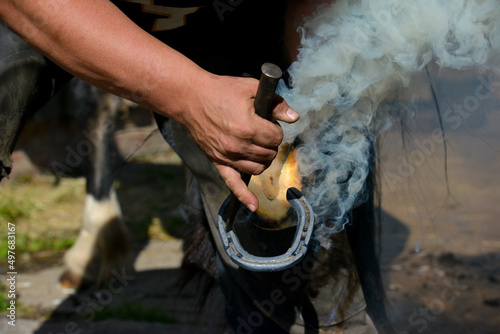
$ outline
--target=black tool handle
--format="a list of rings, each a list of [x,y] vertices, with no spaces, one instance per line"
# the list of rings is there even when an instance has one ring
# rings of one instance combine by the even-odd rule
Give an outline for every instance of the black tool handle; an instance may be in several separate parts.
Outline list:
[[[277,65],[270,63],[264,63],[261,67],[261,75],[254,103],[256,114],[265,119],[270,119],[272,115],[272,107],[276,89],[279,81],[282,76],[282,71]],[[240,205],[240,203],[236,196],[232,193],[228,209],[228,218],[226,221],[226,230],[228,231],[232,229],[232,223],[236,215]],[[250,174],[242,173],[242,180],[248,185],[252,175]]]
[[[270,119],[272,115],[272,106],[275,94],[276,89],[279,81],[282,76],[282,72],[280,68],[276,65],[271,63],[264,63],[261,68],[261,75],[258,88],[255,99],[254,103],[254,107],[257,115],[261,117],[266,119]]]
[[[272,63],[264,63],[261,67],[261,74],[259,84],[254,103],[255,113],[261,117],[269,120],[272,115],[272,109],[275,93],[278,83],[282,76],[282,71],[278,66]],[[242,173],[242,179],[247,186],[251,178],[251,174]]]

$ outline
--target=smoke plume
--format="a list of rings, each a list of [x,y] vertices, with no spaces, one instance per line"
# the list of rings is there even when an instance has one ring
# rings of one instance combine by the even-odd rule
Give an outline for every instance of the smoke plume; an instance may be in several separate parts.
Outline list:
[[[500,71],[498,57],[500,50],[500,0],[357,0],[341,0],[333,5],[322,8],[302,26],[302,40],[297,61],[289,69],[290,78],[289,87],[282,82],[278,91],[302,117],[297,124],[282,124],[286,142],[292,142],[298,137],[301,143],[298,149],[299,169],[304,176],[314,175],[314,181],[305,193],[321,223],[317,228],[316,237],[324,246],[328,246],[326,235],[340,231],[348,221],[345,214],[364,200],[364,186],[369,170],[370,155],[377,134],[391,126],[386,108],[381,108],[381,102],[392,98],[396,89],[409,86],[412,74],[422,70],[429,62],[434,61],[441,67],[460,69],[475,67]]]

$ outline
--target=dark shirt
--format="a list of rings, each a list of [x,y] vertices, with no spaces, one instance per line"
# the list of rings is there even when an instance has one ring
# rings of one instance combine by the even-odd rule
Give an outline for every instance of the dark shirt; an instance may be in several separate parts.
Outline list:
[[[114,0],[113,3],[119,7],[126,15],[143,29],[185,55],[206,69],[215,73],[231,75],[240,75],[244,72],[254,75],[259,73],[260,64],[268,61],[276,63],[281,66],[286,66],[283,60],[283,29],[285,6],[285,0],[264,1],[260,0],[155,0]]]

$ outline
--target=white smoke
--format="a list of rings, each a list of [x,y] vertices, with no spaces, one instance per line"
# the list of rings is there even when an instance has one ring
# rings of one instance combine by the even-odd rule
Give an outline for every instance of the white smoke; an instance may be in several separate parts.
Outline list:
[[[321,8],[314,17],[308,20],[302,30],[302,42],[297,61],[289,68],[291,89],[282,83],[278,91],[301,116],[300,121],[292,125],[282,124],[285,134],[285,142],[291,142],[298,136],[302,142],[298,149],[299,169],[305,175],[314,175],[315,183],[304,192],[322,223],[317,229],[316,236],[325,247],[329,244],[325,235],[342,230],[347,220],[346,213],[362,201],[364,186],[369,170],[370,151],[376,135],[390,126],[390,119],[380,106],[381,102],[392,97],[396,88],[409,85],[412,74],[422,70],[429,62],[434,61],[440,66],[461,69],[473,67],[484,69],[499,65],[491,60],[500,53],[500,0],[340,0],[336,4]]]

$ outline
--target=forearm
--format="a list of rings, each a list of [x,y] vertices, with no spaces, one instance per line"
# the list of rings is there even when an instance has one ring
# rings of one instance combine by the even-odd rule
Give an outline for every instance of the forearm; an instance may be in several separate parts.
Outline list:
[[[149,109],[168,116],[182,123],[184,113],[194,107],[192,100],[188,106],[189,88],[194,86],[195,79],[198,83],[211,76],[185,57],[145,32],[128,19],[120,10],[107,0],[34,0],[26,1],[2,0],[0,4],[0,18],[15,31],[57,64],[74,75],[98,87],[136,102]]]
[[[258,84],[256,79],[214,75],[205,71],[188,59],[142,30],[125,16],[120,10],[107,0],[0,0],[0,17],[7,25],[58,65],[74,75],[98,87],[136,102],[148,109],[165,115],[187,127],[198,145],[214,164],[230,189],[245,205],[254,210],[258,205],[257,199],[246,187],[240,176],[240,172],[255,174],[261,173],[271,162],[282,139],[282,131],[279,126],[256,115],[253,104]],[[295,122],[299,116],[282,100],[274,106],[273,117],[283,122]]]

